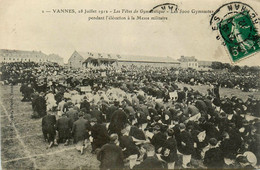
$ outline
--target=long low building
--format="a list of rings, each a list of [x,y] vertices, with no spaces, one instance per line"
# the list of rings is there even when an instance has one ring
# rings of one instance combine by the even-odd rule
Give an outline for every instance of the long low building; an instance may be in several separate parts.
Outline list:
[[[40,51],[30,51],[18,50],[0,49],[0,61],[1,63],[20,62],[35,62],[39,63],[46,62],[52,62],[62,65],[64,64],[63,60],[64,59],[59,56],[60,55],[54,54],[47,55]]]
[[[68,61],[68,66],[72,68],[83,68],[87,66],[88,62],[101,63],[99,62],[108,63],[115,63],[119,66],[124,65],[133,65],[131,64],[138,65],[148,65],[161,66],[178,67],[180,64],[180,62],[170,57],[158,57],[144,56],[124,55],[114,54],[100,53],[86,52],[82,52],[74,51]]]
[[[178,67],[180,64],[180,62],[170,57],[160,57],[142,56],[122,56],[122,57],[118,59],[118,65],[127,65],[131,64],[138,65],[150,65],[160,67],[160,66],[167,67]]]

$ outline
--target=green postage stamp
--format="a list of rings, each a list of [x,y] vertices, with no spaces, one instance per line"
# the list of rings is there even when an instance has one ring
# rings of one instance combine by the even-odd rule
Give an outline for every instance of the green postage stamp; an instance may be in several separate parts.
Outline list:
[[[260,50],[260,46],[258,33],[253,23],[248,14],[248,12],[243,12],[245,13],[240,13],[222,21],[219,25],[220,34],[224,40],[231,57],[234,62],[238,61],[238,60],[243,58]]]
[[[233,63],[245,58],[256,53],[260,51],[260,39],[258,27],[259,27],[259,19],[256,13],[251,7],[246,4],[237,2],[226,4],[219,8],[213,15],[211,19],[211,25],[213,31],[218,30],[219,35],[217,36],[217,40],[222,40],[222,45],[226,46],[228,52]]]

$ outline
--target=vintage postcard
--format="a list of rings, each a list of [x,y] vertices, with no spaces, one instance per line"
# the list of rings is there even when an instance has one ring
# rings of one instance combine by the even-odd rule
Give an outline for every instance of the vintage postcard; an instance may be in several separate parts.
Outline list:
[[[1,169],[181,169],[223,169],[260,169],[260,29],[260,0],[195,0],[134,0],[130,1],[116,0],[79,0],[75,1],[63,0],[0,0],[0,104],[1,138]]]

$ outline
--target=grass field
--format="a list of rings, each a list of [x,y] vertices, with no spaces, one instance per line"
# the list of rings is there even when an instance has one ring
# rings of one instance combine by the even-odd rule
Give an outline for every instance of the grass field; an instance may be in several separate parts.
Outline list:
[[[241,90],[237,89],[224,88],[220,88],[220,96],[225,96],[225,95],[229,97],[233,94],[242,99],[245,101],[248,97],[248,95],[253,95],[255,98],[260,99],[260,91],[256,92],[242,92]],[[210,86],[206,85],[200,85],[202,86],[197,85],[191,86],[192,85],[182,84],[178,84],[177,82],[177,85],[181,88],[185,86],[188,88],[193,88],[191,89],[197,90],[202,93],[206,94],[207,93],[207,89],[210,89]]]
[[[73,169],[78,169],[82,168],[91,169],[97,169],[99,165],[99,161],[97,161],[96,156],[90,153],[90,145],[83,156],[76,150],[74,145],[65,146],[61,145],[47,149],[48,144],[43,140],[43,136],[41,130],[41,119],[31,119],[30,116],[32,113],[31,103],[25,102],[21,102],[22,97],[19,91],[19,86],[14,86],[13,91],[13,95],[11,95],[11,86],[0,86],[0,93],[1,99],[0,103],[1,121],[1,159],[2,169]],[[260,98],[260,92],[255,93],[249,92],[246,93],[236,89],[230,89],[222,88],[220,90],[220,94],[230,96],[232,93],[245,100],[249,94],[253,94],[255,97]],[[192,88],[206,94],[207,86],[191,86]],[[10,116],[13,110],[13,120]],[[11,100],[13,100],[13,106],[11,106]],[[181,88],[184,84],[179,84]],[[187,87],[191,87],[190,85],[186,85]]]

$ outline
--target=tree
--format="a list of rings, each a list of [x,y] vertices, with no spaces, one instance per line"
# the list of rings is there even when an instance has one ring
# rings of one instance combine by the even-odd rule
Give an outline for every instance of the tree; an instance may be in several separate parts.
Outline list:
[[[256,66],[252,66],[248,68],[248,71],[253,72],[259,72],[260,70],[260,68]]]
[[[232,70],[230,71],[234,72],[238,72],[242,69],[237,65],[236,65],[230,69]]]
[[[223,64],[220,62],[212,62],[211,67],[213,69],[223,69]]]
[[[223,63],[223,68],[225,68],[229,70],[231,69],[231,65],[228,63]]]

